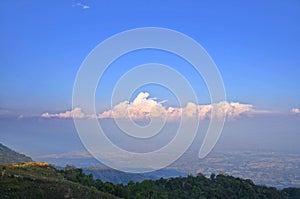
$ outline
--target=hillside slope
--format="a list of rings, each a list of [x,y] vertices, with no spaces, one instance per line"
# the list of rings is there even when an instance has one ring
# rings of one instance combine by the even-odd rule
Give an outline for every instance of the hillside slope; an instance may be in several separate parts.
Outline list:
[[[97,198],[110,199],[119,198],[110,194],[102,192],[92,187],[88,187],[65,179],[61,173],[53,167],[46,163],[28,162],[28,163],[4,165],[0,165],[1,178],[0,183],[0,198],[76,198],[80,199],[91,198]]]
[[[249,199],[266,199],[270,198],[275,199],[300,199],[300,188],[286,188],[281,190],[271,187],[256,185],[249,179],[245,179],[237,178],[223,174],[216,175],[212,174],[210,178],[206,178],[203,174],[199,174],[196,176],[189,175],[189,176],[155,180],[145,180],[141,182],[136,182],[130,181],[127,185],[121,184],[115,184],[108,182],[103,183],[101,180],[94,180],[91,174],[84,174],[82,169],[70,166],[66,166],[63,170],[59,171],[64,175],[66,179],[89,186],[94,187],[101,191],[110,193],[119,197],[129,199],[146,199],[150,198],[157,199],[165,198],[180,199],[191,199],[195,198],[208,199],[212,198],[217,199],[242,199],[240,198]]]
[[[27,156],[16,152],[5,146],[0,143],[0,164],[9,164],[16,163],[31,162],[32,160],[31,158]]]
[[[120,184],[115,184],[108,182],[103,183],[101,180],[94,180],[92,175],[84,174],[82,169],[71,166],[66,166],[63,170],[58,170],[46,163],[28,162],[30,163],[0,165],[0,198],[83,198],[118,198],[118,197],[131,199],[164,198],[176,198],[181,199],[204,198],[202,199],[217,198],[227,199],[253,198],[292,199],[300,198],[300,188],[288,188],[281,190],[270,187],[256,185],[250,180],[246,180],[220,174],[216,176],[212,175],[210,179],[200,174],[196,176],[181,177],[165,179],[162,178],[156,181],[150,180],[135,183],[131,181],[126,185]]]

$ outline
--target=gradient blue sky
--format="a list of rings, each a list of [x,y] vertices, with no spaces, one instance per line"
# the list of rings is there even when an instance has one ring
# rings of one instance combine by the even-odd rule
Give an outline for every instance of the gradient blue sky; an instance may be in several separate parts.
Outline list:
[[[2,10],[0,14],[0,71],[1,77],[0,92],[0,109],[16,110],[23,114],[37,114],[47,111],[57,111],[71,108],[73,82],[81,63],[91,50],[102,41],[112,35],[129,29],[148,26],[155,26],[173,29],[181,32],[193,38],[203,46],[211,56],[219,68],[222,75],[227,93],[228,101],[236,101],[253,104],[258,108],[287,111],[294,107],[300,107],[300,2],[296,0],[284,1],[188,1],[101,1],[90,0],[82,1],[63,0],[27,1],[5,0],[0,3]],[[88,5],[89,9],[84,9],[82,5]],[[156,96],[160,99],[165,96]]]
[[[226,123],[219,146],[241,148],[293,151],[299,153],[299,144],[300,114],[290,114],[291,108],[300,108],[300,4],[299,0],[239,1],[178,1],[160,0],[148,1],[140,0],[136,1],[56,0],[31,1],[1,0],[0,27],[0,142],[35,158],[42,154],[59,153],[80,150],[84,150],[71,120],[40,118],[43,112],[55,113],[71,110],[73,85],[78,69],[88,53],[101,42],[114,34],[130,29],[150,26],[169,28],[186,34],[201,44],[214,60],[222,76],[227,94],[227,100],[254,105],[255,110],[270,110],[284,114],[266,114]],[[135,65],[154,61],[172,66],[186,76],[197,93],[200,103],[209,103],[208,93],[203,82],[183,60],[164,52],[146,50],[126,55],[117,60],[107,72],[103,80],[108,91],[124,72]],[[150,85],[136,91],[148,91],[151,97],[157,97],[158,101],[167,99],[166,106],[176,106],[173,94],[156,86]],[[109,92],[104,92],[96,95],[98,110],[106,110],[110,104]],[[19,115],[28,116],[39,116],[17,119]]]

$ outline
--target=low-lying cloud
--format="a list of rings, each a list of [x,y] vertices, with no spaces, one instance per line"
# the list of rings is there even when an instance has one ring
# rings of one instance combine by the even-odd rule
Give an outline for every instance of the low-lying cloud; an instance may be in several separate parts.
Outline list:
[[[70,118],[85,118],[88,116],[82,112],[80,108],[74,108],[73,110],[60,113],[58,113],[52,114],[47,112],[42,114],[41,116],[45,118],[61,118],[65,119]]]
[[[165,107],[162,102],[157,102],[155,98],[148,98],[150,93],[145,93],[141,92],[131,103],[127,101],[122,102],[115,106],[110,110],[104,112],[98,115],[98,118],[114,118],[140,120],[146,120],[152,118],[165,118],[165,117],[169,120],[175,120],[179,119],[183,116],[189,118],[193,118],[206,119],[211,117],[212,110],[215,109],[216,116],[220,116],[225,115],[228,119],[232,119],[237,117],[243,114],[253,112],[253,107],[249,104],[241,104],[237,102],[220,102],[216,104],[203,105],[199,105],[192,103],[188,103],[185,107],[181,108],[173,107]]]
[[[294,108],[290,110],[292,111],[291,112],[296,114],[300,114],[300,109],[298,108]]]
[[[198,105],[193,103],[189,103],[184,107],[168,107],[164,106],[163,102],[159,102],[154,98],[149,98],[149,93],[145,92],[141,92],[132,102],[124,101],[116,105],[111,109],[103,112],[97,115],[87,114],[83,112],[80,108],[74,108],[73,110],[60,113],[56,113],[52,114],[47,112],[42,114],[42,117],[47,118],[61,118],[65,119],[70,118],[94,118],[96,117],[100,119],[108,118],[121,119],[130,119],[139,121],[148,120],[152,118],[158,118],[170,120],[178,120],[183,116],[187,118],[198,118],[202,120],[211,118],[212,112],[214,109],[215,116],[220,117],[224,115],[226,119],[231,120],[239,117],[243,115],[249,115],[259,113],[261,113],[261,111],[253,109],[253,106],[250,104],[242,104],[238,102],[227,102],[225,101],[214,104],[202,105]]]

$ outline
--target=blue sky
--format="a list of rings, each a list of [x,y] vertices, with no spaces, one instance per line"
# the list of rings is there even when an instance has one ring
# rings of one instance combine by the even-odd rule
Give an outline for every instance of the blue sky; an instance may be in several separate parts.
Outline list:
[[[146,1],[142,0],[136,1],[57,0],[31,1],[1,0],[0,5],[2,9],[0,13],[0,91],[0,142],[35,157],[44,154],[83,150],[72,120],[48,119],[39,117],[46,112],[53,114],[62,113],[72,108],[72,94],[74,81],[81,64],[86,57],[99,43],[113,35],[129,29],[147,27],[161,27],[176,30],[191,37],[203,46],[217,65],[224,82],[228,102],[238,102],[238,108],[248,109],[248,104],[253,105],[249,111],[269,110],[282,113],[276,116],[268,114],[230,122],[225,127],[221,139],[231,147],[238,147],[244,145],[253,149],[263,148],[273,150],[277,148],[295,152],[300,150],[296,142],[299,138],[299,115],[289,113],[292,108],[300,108],[300,4],[299,0],[280,1],[276,0],[262,1],[168,1]],[[209,104],[209,96],[203,80],[195,74],[191,66],[183,60],[170,54],[156,50],[147,50],[126,55],[112,64],[103,80],[107,92],[96,94],[96,105],[99,111],[110,109],[110,93],[115,83],[127,70],[136,65],[149,62],[156,62],[170,65],[183,74],[189,80],[196,92],[200,103]],[[174,96],[171,92],[156,85],[149,85],[138,89],[130,99],[134,99],[139,92],[149,92],[151,97],[157,97],[157,101],[168,100],[164,105],[173,107],[178,105]],[[23,119],[17,119],[19,115],[24,115]]]
[[[170,28],[181,32],[193,38],[205,48],[217,65],[222,75],[227,93],[228,101],[236,101],[253,104],[260,108],[287,111],[294,107],[300,107],[300,66],[300,5],[299,1],[206,1],[192,1],[188,2],[178,1],[97,1],[91,0],[79,1],[65,0],[61,1],[1,1],[2,11],[0,15],[1,25],[0,38],[1,46],[0,63],[1,81],[0,108],[18,110],[23,113],[38,114],[45,111],[56,111],[71,108],[72,89],[76,74],[82,62],[91,50],[102,41],[112,35],[129,29],[150,26]],[[88,5],[89,9],[84,9],[82,5]],[[160,99],[165,96],[155,96]]]

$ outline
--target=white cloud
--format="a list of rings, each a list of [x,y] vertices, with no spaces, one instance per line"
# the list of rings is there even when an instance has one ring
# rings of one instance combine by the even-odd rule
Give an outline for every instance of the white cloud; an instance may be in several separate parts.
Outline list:
[[[52,114],[47,112],[42,114],[41,116],[45,118],[61,118],[65,119],[70,118],[85,118],[86,116],[81,110],[80,108],[74,108],[73,110],[60,113],[58,113]]]
[[[188,118],[194,118],[197,116],[201,119],[206,119],[211,117],[212,110],[215,110],[216,116],[220,116],[225,115],[229,119],[233,119],[241,115],[246,114],[253,114],[255,111],[252,105],[248,104],[241,104],[237,102],[220,102],[216,104],[203,105],[199,105],[192,103],[188,103],[185,108],[170,107],[166,108],[162,102],[157,102],[155,98],[148,98],[150,93],[145,93],[141,92],[131,103],[127,101],[122,102],[113,107],[112,109],[104,112],[98,115],[98,118],[120,118],[138,120],[143,120],[153,118],[161,118],[166,117],[170,120],[175,120],[180,119],[182,115],[186,116]]]
[[[0,108],[0,115],[6,115],[10,113],[11,113],[11,111],[7,109],[4,109]]]
[[[254,109],[251,104],[242,104],[238,102],[228,102],[224,101],[215,104],[199,105],[193,103],[189,103],[184,107],[166,107],[162,104],[165,102],[159,102],[154,98],[149,98],[149,93],[145,92],[141,92],[132,102],[124,101],[114,106],[112,109],[105,111],[98,115],[86,114],[82,112],[81,108],[75,108],[72,110],[60,113],[43,113],[41,116],[45,118],[61,118],[65,119],[70,118],[77,118],[81,119],[85,118],[87,119],[96,117],[100,119],[108,118],[123,119],[130,119],[138,121],[148,120],[152,118],[172,120],[177,120],[181,119],[181,116],[185,116],[187,118],[195,118],[197,117],[201,120],[207,119],[211,118],[211,115],[214,109],[215,116],[220,117],[224,115],[227,120],[235,119],[243,115],[249,115],[267,113],[271,113],[267,111],[258,110]]]
[[[147,98],[149,97],[149,93],[145,93],[141,92],[131,103],[127,101],[122,102],[117,105],[113,107],[113,109],[106,111],[101,114],[98,115],[99,118],[125,118],[129,119],[130,118],[134,120],[143,120],[148,119],[152,117],[164,117],[167,112],[166,108],[162,105],[162,102],[157,102],[155,98]]]
[[[91,7],[87,5],[79,2],[74,4],[71,6],[76,7],[81,7],[83,9],[88,9]]]
[[[292,108],[291,111],[292,113],[299,114],[300,113],[300,109],[298,108]]]

